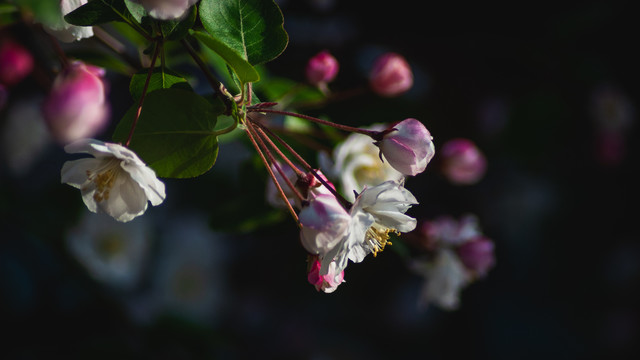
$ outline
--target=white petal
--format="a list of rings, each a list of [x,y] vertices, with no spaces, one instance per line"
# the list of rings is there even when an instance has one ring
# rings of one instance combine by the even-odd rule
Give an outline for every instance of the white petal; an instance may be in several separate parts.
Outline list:
[[[98,168],[102,162],[102,160],[91,158],[84,159],[81,159],[65,162],[61,170],[61,183],[66,183],[74,187],[79,188],[88,180],[87,171]]]
[[[149,201],[151,201],[152,205],[156,206],[162,203],[166,197],[165,186],[156,176],[155,172],[145,165],[142,166],[138,166],[127,163],[122,163],[121,166],[142,189]]]

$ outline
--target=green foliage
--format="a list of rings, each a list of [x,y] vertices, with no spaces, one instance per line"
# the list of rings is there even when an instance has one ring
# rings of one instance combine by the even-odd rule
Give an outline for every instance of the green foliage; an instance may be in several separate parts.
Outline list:
[[[223,111],[223,106],[218,103],[214,104],[193,92],[174,88],[156,90],[147,94],[144,100],[144,104],[129,147],[138,154],[150,167],[154,169],[159,177],[188,178],[201,175],[209,170],[215,162],[218,154],[218,141],[215,129],[217,118]],[[113,137],[115,142],[125,142],[127,138],[137,111],[137,103],[125,115],[115,130]]]
[[[36,21],[40,22],[44,24],[57,24],[60,20],[60,9],[58,1],[29,0],[15,0],[16,5],[22,8],[30,11],[33,15]]]
[[[226,61],[234,73],[243,84],[250,82],[256,82],[260,80],[259,74],[253,66],[245,59],[226,44],[218,39],[201,32],[192,31],[192,35],[204,45],[213,51]]]
[[[256,65],[273,60],[283,52],[288,43],[288,36],[283,26],[283,16],[277,5],[272,0],[202,0],[200,4],[200,18],[204,27],[212,37],[252,65]]]
[[[168,40],[178,40],[183,38],[187,35],[189,31],[194,25],[196,21],[197,17],[197,6],[192,6],[189,11],[186,15],[182,20],[168,21],[160,21],[160,28],[165,39]]]
[[[79,26],[91,26],[98,25],[114,21],[124,21],[130,18],[133,18],[123,0],[93,0],[71,12],[64,17],[65,21],[71,24]]]
[[[149,80],[147,91],[147,93],[160,89],[179,88],[186,90],[192,90],[186,79],[174,72],[157,66],[153,71]],[[138,100],[142,96],[144,87],[148,74],[148,70],[146,69],[133,75],[130,84],[130,91],[134,100]]]

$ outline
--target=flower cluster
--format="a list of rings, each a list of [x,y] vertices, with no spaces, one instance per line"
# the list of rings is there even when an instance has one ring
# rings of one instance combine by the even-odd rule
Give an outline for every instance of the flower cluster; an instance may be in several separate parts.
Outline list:
[[[449,216],[442,216],[432,220],[423,222],[414,235],[414,242],[427,253],[423,259],[412,260],[410,267],[418,274],[425,278],[425,282],[420,299],[422,305],[434,304],[446,310],[458,309],[460,293],[463,289],[474,281],[485,277],[490,269],[495,265],[494,242],[484,235],[479,226],[477,217],[473,215],[466,215],[457,220]]]
[[[51,138],[69,154],[85,153],[93,156],[64,162],[60,181],[80,190],[83,202],[90,212],[105,214],[119,222],[129,222],[145,213],[150,202],[155,207],[165,202],[165,184],[159,178],[192,178],[206,174],[217,161],[221,138],[233,132],[254,152],[270,177],[266,190],[269,205],[288,211],[298,227],[300,244],[308,260],[307,279],[319,292],[334,292],[343,281],[348,263],[360,263],[369,255],[374,256],[417,227],[417,220],[407,212],[419,202],[406,185],[409,178],[422,174],[435,156],[433,137],[423,122],[415,118],[393,115],[390,121],[352,125],[296,112],[307,107],[319,108],[330,102],[344,101],[363,93],[362,89],[377,97],[400,97],[411,89],[415,80],[408,60],[396,52],[386,52],[372,60],[367,79],[352,89],[333,89],[341,66],[336,57],[327,50],[320,51],[299,68],[307,80],[297,84],[273,78],[261,65],[274,59],[285,50],[289,39],[280,10],[275,1],[222,2],[218,0],[132,0],[124,2],[61,0],[53,5],[54,14],[37,14],[39,7],[25,1],[26,13],[35,12],[32,26],[50,47],[50,57],[59,61],[34,62],[29,51],[4,38],[0,43],[0,109],[6,100],[8,88],[18,83],[39,66],[37,74],[46,95],[38,108]],[[449,175],[461,183],[472,183],[484,174],[484,160],[475,146],[460,144],[443,147]],[[482,256],[486,250],[486,243],[476,238],[455,244],[457,250],[438,261],[448,264],[458,261],[467,269],[459,273],[483,276],[489,266]],[[98,140],[109,126],[116,109],[110,102],[111,93],[108,70],[128,75],[131,106],[115,121],[111,140]],[[83,41],[97,44],[114,53],[114,60],[101,62],[72,58],[67,52]],[[304,136],[310,138],[317,134],[323,135],[299,143],[324,150],[311,154],[318,162],[312,166],[288,140]],[[92,270],[97,276],[114,277],[110,263]],[[75,242],[77,251],[100,258],[95,249],[84,247]],[[310,131],[297,131],[286,126],[291,118]],[[182,75],[173,68],[201,70],[199,74]],[[455,269],[444,273],[467,282]],[[452,250],[451,239],[435,242]],[[103,26],[112,20],[121,23],[116,27]],[[125,32],[127,36],[112,36],[111,32]]]

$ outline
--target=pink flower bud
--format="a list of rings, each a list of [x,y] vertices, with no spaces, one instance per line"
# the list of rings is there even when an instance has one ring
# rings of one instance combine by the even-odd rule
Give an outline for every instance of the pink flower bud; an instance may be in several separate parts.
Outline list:
[[[489,269],[494,266],[495,262],[494,249],[494,243],[486,237],[480,236],[461,245],[457,250],[459,257],[464,265],[469,269],[475,272],[480,277],[485,276]]]
[[[314,85],[326,84],[332,81],[337,75],[339,68],[339,64],[335,57],[334,57],[327,51],[322,51],[310,59],[309,60],[306,67],[306,76],[309,82]]]
[[[75,62],[57,76],[49,93],[43,104],[43,114],[46,122],[54,138],[61,143],[65,144],[81,138],[90,138],[102,131],[107,124],[109,112],[109,107],[105,97],[106,87],[103,81],[104,70],[79,62]]]
[[[394,53],[386,53],[378,58],[374,63],[369,76],[370,85],[374,92],[381,96],[388,97],[394,97],[406,92],[413,86],[413,74],[411,69],[405,58],[398,54]]]
[[[33,68],[34,63],[32,55],[21,45],[10,40],[0,42],[0,84],[3,84],[8,87],[16,84],[23,80],[26,76],[30,74]]]
[[[414,176],[424,171],[427,165],[435,154],[435,150],[431,134],[421,122],[412,118],[408,118],[393,126],[393,130],[386,134],[381,141],[375,143],[380,149],[384,157],[394,169],[406,175]]]
[[[452,183],[460,185],[469,185],[478,182],[484,175],[486,171],[486,159],[484,155],[473,142],[467,139],[458,138],[449,141],[444,144],[440,151],[442,162],[442,169],[443,173]]]
[[[310,258],[313,260],[308,273],[308,282],[314,285],[317,291],[322,291],[326,293],[330,293],[336,290],[339,285],[344,281],[344,270],[337,272],[336,263],[332,262],[329,267],[329,272],[325,275],[320,275],[321,263],[315,256]]]

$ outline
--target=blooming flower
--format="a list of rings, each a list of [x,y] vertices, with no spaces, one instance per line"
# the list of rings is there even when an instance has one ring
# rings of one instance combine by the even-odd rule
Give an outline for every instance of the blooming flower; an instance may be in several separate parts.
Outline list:
[[[325,89],[327,83],[333,81],[337,74],[339,69],[339,64],[335,57],[334,57],[327,51],[323,51],[310,58],[306,67],[306,77],[309,82],[310,83]]]
[[[401,95],[410,89],[413,84],[413,74],[411,68],[403,56],[395,53],[386,53],[376,59],[369,74],[369,83],[374,92],[385,97],[393,97]]]
[[[130,0],[133,2],[141,4],[149,13],[151,17],[162,20],[173,20],[182,18],[190,7],[194,5],[199,0]]]
[[[414,176],[424,171],[427,165],[435,154],[435,150],[431,134],[421,122],[412,118],[408,118],[393,126],[392,131],[385,134],[382,140],[376,143],[385,158],[390,164],[394,168],[405,175],[409,175]]]
[[[18,43],[11,40],[4,40],[0,39],[0,85],[4,85],[10,87],[18,83],[31,73],[34,64],[33,57],[30,52]]]
[[[472,141],[464,138],[458,138],[447,141],[442,147],[440,151],[442,162],[442,172],[452,183],[460,185],[469,185],[478,182],[484,175],[486,171],[486,167],[487,163],[484,155]]]
[[[79,139],[93,137],[103,130],[107,124],[109,112],[109,107],[105,97],[105,84],[103,80],[104,70],[78,61],[73,63],[57,76],[49,93],[43,104],[43,114],[46,122],[54,138],[61,143],[66,144]]]
[[[93,212],[103,212],[122,222],[129,221],[145,212],[149,201],[155,206],[161,204],[165,198],[165,185],[156,178],[155,172],[143,163],[134,152],[120,145],[91,139],[84,139],[72,143],[64,147],[67,153],[88,153],[96,157],[69,161],[64,164],[61,173],[61,181],[81,190],[83,200],[88,209]]]
[[[93,278],[116,288],[129,290],[139,283],[145,262],[149,254],[151,246],[151,236],[148,222],[143,218],[127,223],[118,222],[103,214],[87,214],[76,227],[67,235],[66,242],[69,250],[88,271]]]
[[[308,273],[308,282],[314,285],[317,291],[322,291],[326,293],[333,293],[341,283],[344,282],[344,271],[337,272],[336,262],[332,262],[329,266],[327,274],[323,275],[320,274],[321,264],[316,257],[311,257],[312,261]]]
[[[394,181],[387,181],[376,186],[365,188],[358,196],[350,211],[349,232],[334,244],[329,245],[329,250],[321,258],[322,265],[321,274],[326,274],[332,261],[336,263],[337,271],[341,271],[346,268],[348,260],[357,263],[362,261],[368,254],[373,253],[375,257],[378,252],[382,251],[389,242],[391,232],[399,233],[412,231],[416,226],[416,220],[404,213],[413,205],[418,203],[415,197],[398,182]]]
[[[45,24],[44,29],[51,34],[63,42],[71,42],[80,40],[84,38],[89,38],[94,35],[92,26],[77,26],[69,24],[64,20],[64,16],[88,2],[88,0],[60,0],[60,15],[58,21],[55,23],[49,24]]]
[[[325,156],[319,158],[321,166],[327,175],[333,178],[339,178],[340,186],[342,195],[349,201],[355,201],[355,196],[352,191],[360,192],[367,186],[373,186],[389,180],[400,181],[404,179],[404,175],[392,167],[388,161],[381,161],[379,156],[380,150],[374,143],[370,137],[362,134],[352,133],[340,144],[333,150],[333,162]],[[367,129],[381,131],[386,127],[380,124],[376,124]]]

